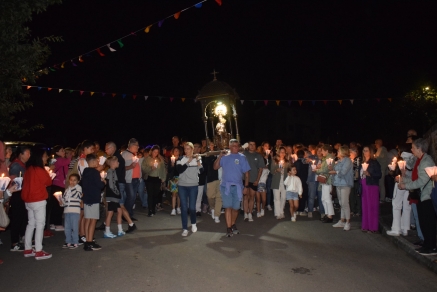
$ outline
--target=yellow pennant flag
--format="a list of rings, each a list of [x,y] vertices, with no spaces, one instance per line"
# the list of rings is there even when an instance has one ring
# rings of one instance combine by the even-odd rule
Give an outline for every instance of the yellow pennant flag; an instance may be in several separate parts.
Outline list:
[[[276,100],[277,107],[278,105],[279,107],[280,101],[281,100]]]
[[[65,68],[64,67],[65,62],[64,61],[61,65],[61,68]]]
[[[392,99],[392,98],[388,98],[388,99],[391,103]]]
[[[182,102],[184,102],[186,98],[181,98]]]
[[[90,92],[90,96],[92,96],[94,93],[95,92]]]
[[[150,28],[153,26],[151,25],[147,26],[145,29],[145,33],[149,33],[150,32]]]
[[[342,104],[342,100],[338,100],[339,104],[341,105]]]

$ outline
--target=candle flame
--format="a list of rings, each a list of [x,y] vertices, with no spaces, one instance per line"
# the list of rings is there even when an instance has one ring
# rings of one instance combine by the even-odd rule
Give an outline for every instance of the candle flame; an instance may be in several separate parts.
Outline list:
[[[3,172],[1,177],[4,177],[4,173]]]

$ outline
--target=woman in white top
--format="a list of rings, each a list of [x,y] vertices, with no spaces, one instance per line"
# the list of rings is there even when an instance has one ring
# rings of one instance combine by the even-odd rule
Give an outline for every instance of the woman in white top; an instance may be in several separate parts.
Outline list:
[[[299,198],[302,198],[303,188],[302,189],[302,184],[300,178],[295,174],[297,174],[297,170],[295,166],[292,166],[288,168],[288,175],[284,182],[284,184],[286,188],[286,198],[289,202],[291,218],[291,221],[294,222],[296,221],[296,210],[298,209],[299,205]]]

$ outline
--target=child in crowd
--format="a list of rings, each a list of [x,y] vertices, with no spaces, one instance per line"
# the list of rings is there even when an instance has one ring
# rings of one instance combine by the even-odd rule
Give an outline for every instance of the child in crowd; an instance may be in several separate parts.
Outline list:
[[[106,218],[106,225],[105,229],[104,238],[114,238],[118,236],[126,235],[122,228],[122,211],[119,202],[121,198],[121,194],[118,187],[118,182],[117,175],[115,169],[119,166],[119,162],[117,156],[111,156],[107,158],[106,162],[110,167],[107,172],[106,181],[106,200],[108,204],[108,210]],[[117,236],[110,231],[110,225],[112,217],[115,211],[117,213],[117,218],[118,232]]]
[[[95,154],[87,154],[86,160],[88,167],[83,170],[83,174],[81,179],[81,183],[83,192],[84,214],[86,241],[84,245],[84,251],[90,251],[102,249],[100,245],[93,241],[94,234],[96,223],[99,218],[99,207],[101,199],[101,192],[105,185],[106,181],[101,177],[97,167],[99,166],[99,162]]]
[[[303,188],[302,189],[302,184],[300,179],[297,175],[297,170],[295,166],[293,166],[288,168],[288,176],[284,182],[284,184],[286,187],[286,199],[289,201],[291,217],[291,221],[294,222],[296,221],[296,210],[298,209],[299,205],[299,198],[302,198]]]
[[[78,183],[80,179],[79,174],[73,172],[68,179],[69,183],[69,187],[65,191],[63,197],[65,207],[64,212],[64,217],[65,233],[66,239],[63,248],[74,249],[78,247],[79,243],[79,220],[81,208],[82,188]]]

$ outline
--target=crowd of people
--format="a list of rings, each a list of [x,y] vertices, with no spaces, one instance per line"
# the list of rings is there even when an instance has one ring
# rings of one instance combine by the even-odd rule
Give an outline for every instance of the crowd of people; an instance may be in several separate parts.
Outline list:
[[[319,213],[321,222],[349,231],[351,217],[361,217],[361,231],[371,233],[378,232],[380,203],[393,202],[393,223],[388,235],[394,236],[407,235],[412,226],[417,229],[420,241],[416,242],[418,252],[424,255],[437,255],[436,239],[437,190],[434,186],[437,176],[429,176],[424,168],[436,166],[428,153],[428,141],[417,137],[414,130],[410,130],[406,141],[388,152],[380,138],[374,144],[363,146],[354,142],[344,145],[338,143],[333,146],[321,142],[316,145],[285,145],[278,139],[274,146],[265,141],[258,146],[253,139],[241,146],[238,140],[230,139],[228,150],[217,150],[213,142],[190,143],[173,136],[171,147],[150,146],[142,147],[134,137],[118,149],[114,142],[107,142],[102,150],[98,142],[85,140],[74,149],[56,145],[49,154],[47,150],[20,146],[14,151],[0,142],[0,172],[11,181],[1,188],[0,199],[10,219],[11,250],[39,260],[51,258],[52,254],[43,250],[41,241],[54,235],[53,231],[62,231],[66,234],[64,248],[75,249],[82,244],[85,251],[94,251],[102,248],[94,239],[95,229],[104,230],[103,237],[109,239],[123,236],[136,230],[135,205],[137,197],[150,218],[163,209],[163,203],[171,206],[170,216],[181,216],[182,236],[189,236],[188,217],[192,234],[198,231],[197,218],[207,212],[217,224],[224,216],[227,238],[240,233],[235,223],[240,212],[248,223],[260,219],[271,210],[278,221],[287,218],[292,222],[297,222],[300,216],[315,218],[313,213]],[[117,232],[111,232],[111,222],[116,212]],[[336,209],[340,209],[339,220],[333,223]],[[123,227],[124,219],[128,225]]]

